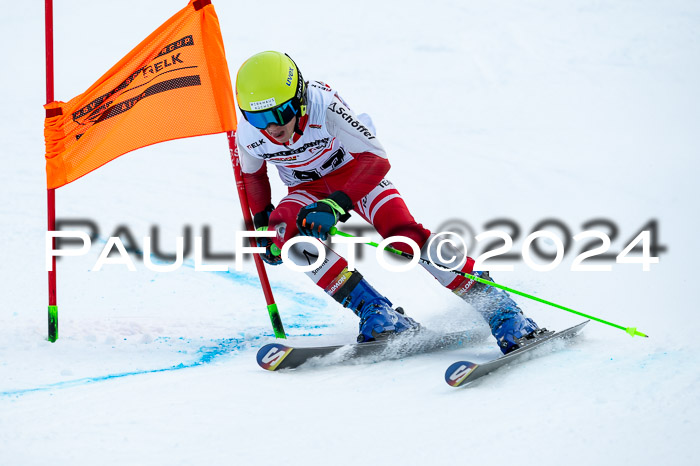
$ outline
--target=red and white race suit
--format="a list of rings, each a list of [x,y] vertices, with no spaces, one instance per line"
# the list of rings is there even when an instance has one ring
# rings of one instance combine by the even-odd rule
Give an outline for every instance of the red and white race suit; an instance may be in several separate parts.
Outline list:
[[[307,113],[300,119],[299,126],[303,134],[296,134],[286,144],[275,141],[264,131],[257,129],[244,120],[238,126],[238,148],[249,205],[253,213],[261,212],[272,202],[267,169],[268,162],[276,167],[281,179],[288,187],[288,195],[281,200],[271,215],[269,228],[278,232],[274,242],[281,248],[284,242],[297,235],[296,218],[301,208],[326,197],[336,190],[344,191],[353,202],[354,210],[374,227],[382,237],[405,236],[416,242],[424,250],[431,232],[415,221],[396,187],[385,177],[390,167],[385,151],[375,134],[371,120],[367,115],[357,116],[332,88],[322,82],[310,82],[307,87]],[[343,278],[341,273],[347,266],[346,260],[328,248],[326,261],[321,266],[307,274],[322,288],[330,291]],[[462,289],[467,282],[464,278],[427,265],[427,270],[449,289]],[[317,254],[304,254],[299,251],[289,256],[296,262]],[[472,272],[473,260],[468,258],[462,270]],[[410,252],[408,245],[396,242],[395,248]],[[298,265],[309,265],[305,262]]]

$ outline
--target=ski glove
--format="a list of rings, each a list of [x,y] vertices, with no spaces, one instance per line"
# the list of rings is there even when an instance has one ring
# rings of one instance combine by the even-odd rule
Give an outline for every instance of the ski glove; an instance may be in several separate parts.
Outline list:
[[[297,218],[297,226],[301,234],[307,236],[313,236],[322,240],[326,240],[331,228],[335,226],[338,221],[346,221],[350,216],[348,211],[352,208],[352,202],[349,196],[341,191],[334,191],[329,197],[303,207],[300,211]]]
[[[278,265],[282,263],[281,252],[279,248],[275,245],[271,238],[263,237],[259,237],[255,239],[258,247],[263,247],[267,250],[263,253],[260,253],[262,260],[266,263],[270,265]],[[263,227],[257,228],[257,231],[267,231],[269,227],[265,226]]]
[[[275,208],[273,204],[269,204],[264,210],[255,214],[253,218],[253,221],[255,229],[258,230],[262,227],[267,227],[269,224],[269,219],[271,214]]]
[[[265,253],[259,253],[263,261],[270,265],[278,265],[282,263],[282,261],[279,248],[274,244],[271,238],[264,237],[260,237],[255,239],[258,247],[263,247],[266,249]],[[275,207],[270,203],[264,210],[254,215],[253,222],[257,231],[268,231],[269,218]]]

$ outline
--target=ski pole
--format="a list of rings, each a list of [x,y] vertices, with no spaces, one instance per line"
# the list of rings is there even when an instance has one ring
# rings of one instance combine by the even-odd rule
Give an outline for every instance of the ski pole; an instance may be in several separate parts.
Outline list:
[[[285,339],[286,335],[283,325],[262,260],[256,253],[253,258],[266,302],[269,316],[274,333],[276,338]],[[231,131],[227,133],[232,164],[239,198],[246,227],[249,231],[253,229],[253,222],[249,207],[237,149],[235,131]],[[252,247],[256,247],[257,245],[255,238],[251,237],[249,240]]]
[[[441,266],[419,256],[419,262],[441,269],[450,271],[458,275],[468,278],[486,285],[495,287],[520,296],[584,317],[624,331],[633,337],[636,336],[648,337],[649,336],[637,330],[636,327],[625,327],[569,308],[537,297],[481,278],[467,273]],[[386,246],[385,250],[409,259],[413,259],[414,255]],[[347,237],[357,237],[341,231],[335,227],[331,227],[329,234]],[[366,242],[365,244],[375,247],[380,247],[376,242]]]

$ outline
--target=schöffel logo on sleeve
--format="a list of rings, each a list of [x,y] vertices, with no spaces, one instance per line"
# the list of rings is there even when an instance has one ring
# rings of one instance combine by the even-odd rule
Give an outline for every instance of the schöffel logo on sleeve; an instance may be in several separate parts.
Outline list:
[[[357,130],[370,140],[376,137],[370,132],[368,128],[362,125],[360,121],[352,117],[345,108],[341,106],[337,106],[337,102],[333,102],[329,107],[329,109],[338,114],[354,128]]]

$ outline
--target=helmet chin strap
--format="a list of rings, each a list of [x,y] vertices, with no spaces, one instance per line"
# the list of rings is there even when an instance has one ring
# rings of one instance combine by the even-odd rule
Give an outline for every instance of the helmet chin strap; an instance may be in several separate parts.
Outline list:
[[[300,111],[300,116],[298,116],[297,115],[294,129],[294,133],[299,134],[297,135],[301,136],[305,133],[303,131],[300,127],[300,122],[302,117],[305,112],[306,111]]]
[[[297,119],[297,121],[295,124],[294,133],[299,134],[297,135],[301,136],[304,134],[302,130],[301,130],[299,126],[299,122]]]

